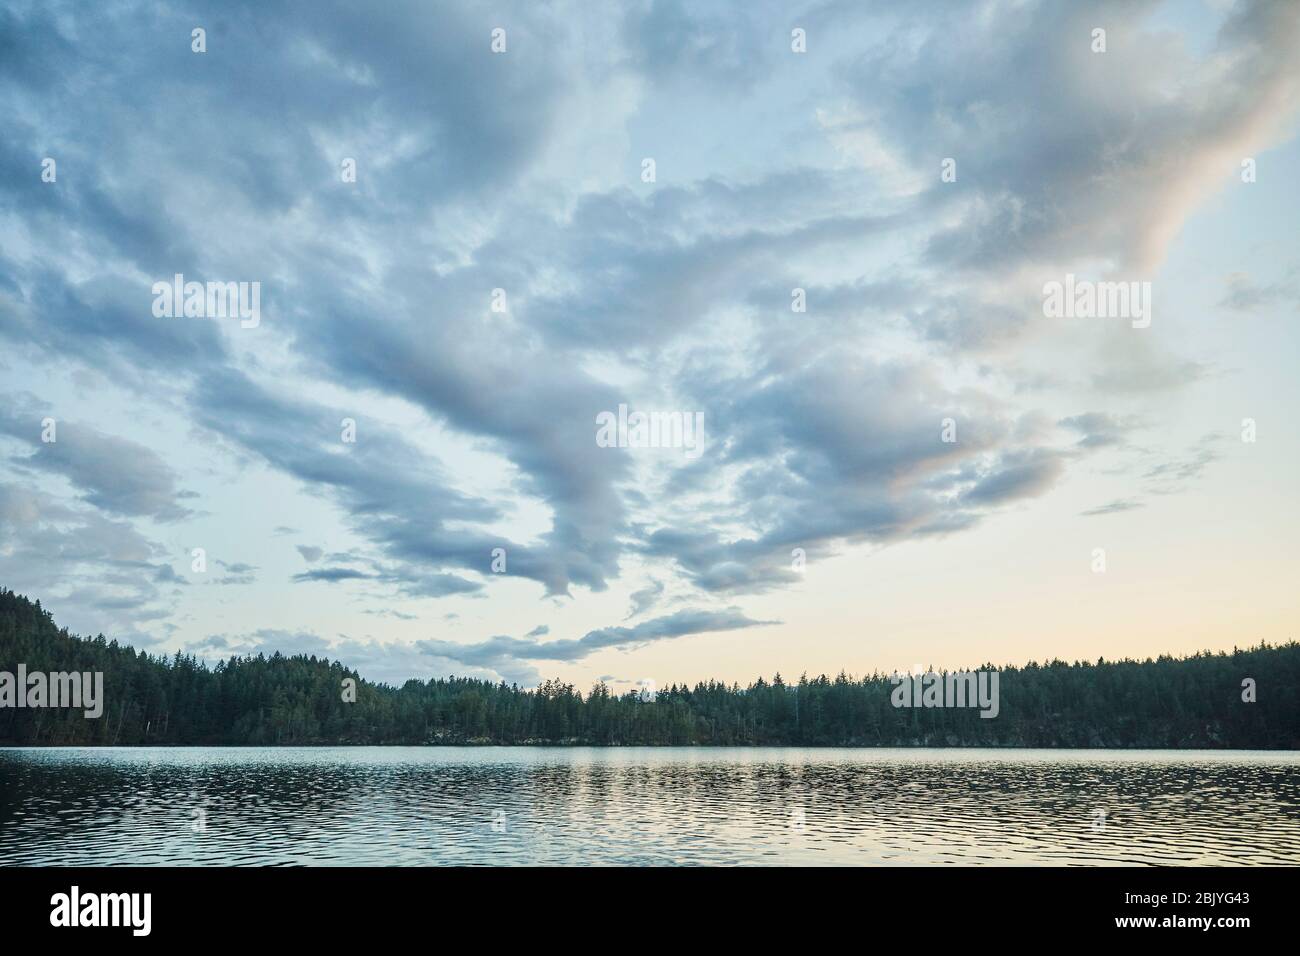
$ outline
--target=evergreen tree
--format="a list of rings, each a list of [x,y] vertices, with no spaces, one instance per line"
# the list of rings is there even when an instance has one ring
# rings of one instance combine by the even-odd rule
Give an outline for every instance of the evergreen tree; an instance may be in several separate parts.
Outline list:
[[[894,708],[889,675],[807,677],[788,685],[779,674],[744,687],[713,681],[669,686],[650,700],[597,683],[585,697],[570,684],[551,678],[532,692],[507,684],[453,676],[392,686],[367,682],[342,664],[308,655],[231,657],[212,666],[182,652],[156,657],[100,635],[82,639],[60,629],[39,603],[0,588],[0,671],[15,673],[20,662],[31,672],[103,672],[105,701],[102,718],[86,720],[81,709],[0,707],[0,745],[218,745],[556,743],[607,745],[743,745],[1300,748],[1300,643],[1138,661],[1048,662],[1000,669],[1000,715],[982,719],[977,708]],[[356,703],[344,703],[341,686],[347,677],[356,681]],[[1242,701],[1242,680],[1256,680],[1258,701]]]

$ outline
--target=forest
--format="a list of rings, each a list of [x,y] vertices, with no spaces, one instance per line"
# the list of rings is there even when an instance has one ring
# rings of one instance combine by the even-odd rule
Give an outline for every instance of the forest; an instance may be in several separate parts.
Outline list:
[[[0,746],[119,745],[456,745],[489,744],[615,745],[737,745],[1295,749],[1300,743],[1300,644],[1267,645],[1175,658],[1067,663],[1057,660],[1014,667],[978,666],[1000,672],[1000,708],[996,719],[982,719],[973,708],[895,708],[889,674],[759,678],[746,686],[715,681],[667,685],[649,700],[633,692],[617,694],[600,682],[584,694],[570,684],[550,679],[535,689],[454,676],[408,681],[400,687],[368,682],[341,663],[308,655],[235,657],[211,665],[186,654],[152,655],[101,636],[84,639],[59,628],[39,602],[0,588],[0,671],[95,672],[104,674],[104,710],[97,720],[73,709],[0,707]],[[344,683],[355,680],[355,701],[345,703]],[[1245,681],[1254,681],[1254,694],[1243,692]]]

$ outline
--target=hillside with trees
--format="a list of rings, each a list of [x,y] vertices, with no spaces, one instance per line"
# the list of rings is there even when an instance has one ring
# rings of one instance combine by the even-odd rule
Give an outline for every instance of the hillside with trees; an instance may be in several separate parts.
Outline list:
[[[1000,668],[1000,714],[983,720],[975,708],[894,708],[888,675],[759,679],[745,687],[717,682],[667,686],[651,701],[598,684],[584,695],[569,684],[551,679],[536,689],[459,677],[409,681],[399,687],[370,683],[342,664],[313,656],[234,657],[211,666],[188,655],[154,656],[100,636],[82,639],[59,628],[40,603],[0,588],[0,670],[104,672],[105,703],[102,718],[86,719],[78,709],[0,707],[0,745],[355,745],[492,744],[923,746],[1294,749],[1300,746],[1300,643],[1141,661],[1051,662]],[[1244,678],[1257,681],[1257,703],[1242,701]],[[356,680],[356,701],[345,704],[341,690],[346,677]]]

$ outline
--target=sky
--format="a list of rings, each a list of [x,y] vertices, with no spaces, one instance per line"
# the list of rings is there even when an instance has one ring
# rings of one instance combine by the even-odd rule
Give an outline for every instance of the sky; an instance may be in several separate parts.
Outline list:
[[[613,687],[812,674],[1191,653],[1296,637],[1298,438],[1300,4],[1281,2],[580,2],[0,3],[0,585],[41,600],[60,625],[160,653],[326,655],[388,683],[456,674],[533,685],[548,678]],[[1148,323],[1123,316],[1048,315],[1045,288],[1066,278],[1150,285]],[[160,314],[157,286],[177,275],[201,283],[258,283],[257,316]],[[703,421],[701,443],[601,441],[597,422],[621,408]]]

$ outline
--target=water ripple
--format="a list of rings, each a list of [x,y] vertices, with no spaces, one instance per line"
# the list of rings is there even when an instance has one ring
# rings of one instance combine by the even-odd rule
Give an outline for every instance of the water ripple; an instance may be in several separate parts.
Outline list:
[[[1269,752],[1168,752],[631,748],[249,748],[13,749],[0,749],[0,864],[159,865],[435,865],[595,864],[600,865],[870,864],[1225,865],[1300,864],[1300,755]]]

